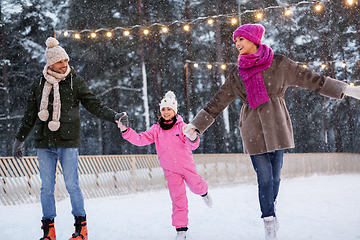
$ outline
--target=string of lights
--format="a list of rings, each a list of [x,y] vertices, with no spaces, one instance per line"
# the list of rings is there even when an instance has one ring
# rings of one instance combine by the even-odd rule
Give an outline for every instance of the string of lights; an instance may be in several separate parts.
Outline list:
[[[98,37],[98,33],[104,31],[106,37],[110,38],[113,37],[116,31],[123,31],[123,36],[129,37],[134,30],[135,29],[143,29],[142,33],[146,35],[150,34],[150,29],[156,27],[160,27],[160,33],[165,34],[169,34],[169,28],[174,25],[182,25],[184,31],[190,31],[192,25],[199,21],[206,20],[209,25],[215,24],[216,19],[220,18],[229,19],[227,20],[232,25],[236,25],[238,22],[238,14],[221,14],[212,16],[199,17],[190,21],[184,20],[177,20],[170,23],[155,23],[148,25],[137,25],[126,27],[118,26],[114,28],[101,28],[94,30],[89,29],[77,30],[55,30],[54,35],[69,37],[73,36],[76,39],[80,39],[84,33],[89,33],[88,38],[94,38]],[[289,18],[293,13],[293,9],[301,5],[313,5],[314,11],[321,12],[325,6],[318,1],[302,1],[295,4],[283,6],[271,6],[260,9],[246,10],[239,14],[240,16],[247,14],[253,14],[259,20],[263,19],[265,11],[272,9],[283,9],[283,14]],[[313,64],[317,64],[323,69],[326,69],[329,64],[334,63],[342,63],[342,67],[345,69],[347,65],[347,62],[356,61],[360,61],[359,59],[349,59],[351,60],[337,61],[338,60],[330,61],[326,61],[327,63],[318,64],[319,62],[299,62],[302,66],[307,68]],[[223,70],[227,69],[229,65],[236,65],[236,63],[200,62],[187,60],[186,63],[192,63],[194,68],[197,68],[201,65],[206,65],[207,69],[212,69],[214,65],[219,65]],[[345,0],[350,7],[354,4],[354,0]]]
[[[235,63],[231,63],[213,62],[209,63],[209,62],[200,61],[196,61],[186,60],[186,64],[191,64],[195,69],[200,67],[200,65],[205,65],[207,69],[211,70],[215,66],[221,66],[219,67],[223,70],[226,70],[228,67],[238,65]],[[342,64],[342,68],[345,69],[347,65],[346,61],[339,61],[333,60],[335,61],[328,61],[328,64],[335,63],[340,63]],[[358,80],[350,80],[352,81],[344,80],[344,81],[348,82],[351,86],[357,85],[360,83],[360,79],[356,79]],[[297,62],[297,63],[302,65],[304,68],[308,68],[310,64],[319,63],[317,62],[306,62],[308,63],[301,62]],[[327,64],[323,63],[319,65],[320,68],[324,70],[327,66]],[[354,61],[359,61],[360,64],[360,59],[351,59],[347,61],[349,62]],[[186,67],[188,65],[185,65],[185,66]]]
[[[169,27],[173,26],[178,24],[183,26],[183,31],[190,31],[192,25],[199,21],[203,20],[207,20],[207,23],[210,25],[214,24],[216,18],[226,18],[232,25],[236,25],[238,22],[237,18],[239,14],[220,14],[212,16],[199,17],[190,21],[184,20],[177,20],[170,23],[155,23],[148,25],[137,25],[126,27],[118,26],[114,28],[102,28],[94,30],[89,29],[77,30],[55,30],[54,35],[61,35],[67,37],[72,35],[76,39],[80,39],[82,33],[90,33],[87,37],[95,38],[98,36],[97,33],[102,31],[106,31],[106,36],[110,38],[114,36],[114,32],[119,31],[123,31],[123,35],[126,37],[131,35],[132,30],[140,28],[143,29],[143,34],[147,36],[150,32],[150,29],[156,26],[160,27],[160,33],[165,34],[169,33]],[[283,6],[270,6],[262,9],[246,10],[240,13],[240,16],[247,14],[255,14],[255,17],[259,20],[263,19],[264,12],[271,9],[283,9],[283,15],[290,17],[294,11],[290,10],[301,5],[307,4],[313,5],[315,11],[320,12],[324,8],[323,4],[322,4],[317,1],[302,1],[295,4]],[[347,0],[348,5],[351,6],[354,4],[354,0]]]
[[[326,63],[321,63],[320,65],[318,61],[310,62],[297,62],[297,63],[302,65],[304,68],[308,68],[310,64],[317,64],[319,68],[325,69],[329,64],[334,63],[340,63],[343,69],[347,67],[347,62],[360,62],[360,59],[350,59],[348,60],[341,61],[335,60],[331,61],[327,61],[327,65]],[[186,63],[192,64],[193,67],[196,68],[200,67],[200,65],[207,65],[205,66],[209,69],[212,69],[214,65],[215,66],[220,66],[220,68],[224,70],[228,68],[228,66],[234,66],[237,64],[235,63],[230,63],[214,62],[208,63],[210,62],[198,61],[186,60]]]

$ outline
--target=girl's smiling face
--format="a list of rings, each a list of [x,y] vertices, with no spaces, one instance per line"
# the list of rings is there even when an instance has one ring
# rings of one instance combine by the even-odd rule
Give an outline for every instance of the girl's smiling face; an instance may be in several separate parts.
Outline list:
[[[174,110],[172,108],[168,107],[163,107],[161,110],[161,117],[166,121],[171,121],[175,116],[176,115]]]
[[[240,36],[239,36],[235,38],[236,47],[239,51],[240,55],[244,55],[253,54],[257,52],[258,46],[252,42],[245,38]]]

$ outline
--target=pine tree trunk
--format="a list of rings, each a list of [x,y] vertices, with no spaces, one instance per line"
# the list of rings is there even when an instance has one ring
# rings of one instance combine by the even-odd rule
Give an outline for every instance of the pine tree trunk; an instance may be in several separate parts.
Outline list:
[[[187,91],[189,92],[189,96],[187,100],[188,110],[187,109],[187,114],[184,121],[189,122],[190,120],[189,118],[190,108],[194,117],[195,116],[197,112],[195,107],[192,108],[190,107],[191,103],[192,96],[195,94],[195,89],[194,78],[191,65],[189,65],[188,68],[188,73],[187,73],[190,78],[189,79],[188,86],[186,86]],[[184,55],[185,61],[188,60],[193,61],[192,44],[191,34],[188,31],[186,34],[186,44],[187,54]],[[190,0],[186,0],[185,3],[185,19],[189,22],[191,21],[190,10]],[[191,92],[190,94],[190,90],[191,88]]]
[[[147,78],[146,73],[145,56],[144,49],[142,41],[143,37],[142,36],[141,28],[140,27],[139,37],[140,57],[140,67],[142,72],[143,86],[143,92],[144,110],[144,114],[146,126],[146,130],[150,127],[149,120],[149,108],[147,98],[148,100],[147,89]],[[138,9],[139,25],[142,25],[142,1],[138,0]],[[147,153],[150,154],[151,152],[151,148],[149,144],[147,147]]]

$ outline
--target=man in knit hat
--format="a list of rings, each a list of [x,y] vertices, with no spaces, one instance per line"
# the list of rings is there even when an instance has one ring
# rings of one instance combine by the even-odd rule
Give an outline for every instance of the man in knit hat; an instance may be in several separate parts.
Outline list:
[[[49,37],[46,41],[47,48],[45,54],[47,62],[43,70],[42,75],[36,78],[31,87],[27,103],[27,107],[15,140],[13,150],[14,159],[20,159],[22,156],[22,147],[24,142],[34,127],[35,147],[36,147],[42,185],[41,190],[42,222],[43,236],[41,240],[56,240],[54,221],[56,214],[56,210],[54,194],[57,161],[60,161],[67,190],[69,194],[72,207],[72,213],[75,219],[75,231],[70,239],[82,240],[87,238],[86,213],[84,207],[84,202],[78,179],[78,153],[81,141],[80,136],[80,120],[79,103],[81,102],[86,109],[97,117],[107,121],[114,122],[119,119],[125,126],[128,123],[126,113],[118,113],[107,107],[89,90],[88,86],[83,78],[76,74],[75,70],[68,65],[69,57],[65,50],[61,47],[55,38]]]

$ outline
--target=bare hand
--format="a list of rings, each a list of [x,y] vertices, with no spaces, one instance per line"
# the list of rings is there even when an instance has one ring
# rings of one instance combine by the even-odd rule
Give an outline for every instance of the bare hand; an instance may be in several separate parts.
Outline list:
[[[116,121],[117,125],[118,123],[118,129],[119,127],[121,131],[123,131],[127,130],[127,126],[122,124],[123,123],[119,120],[121,119],[117,120]]]
[[[121,121],[121,123],[127,127],[129,122],[128,121],[128,117],[126,113],[127,112],[120,112],[122,113],[117,113],[114,118],[115,123],[116,122],[119,121]]]

